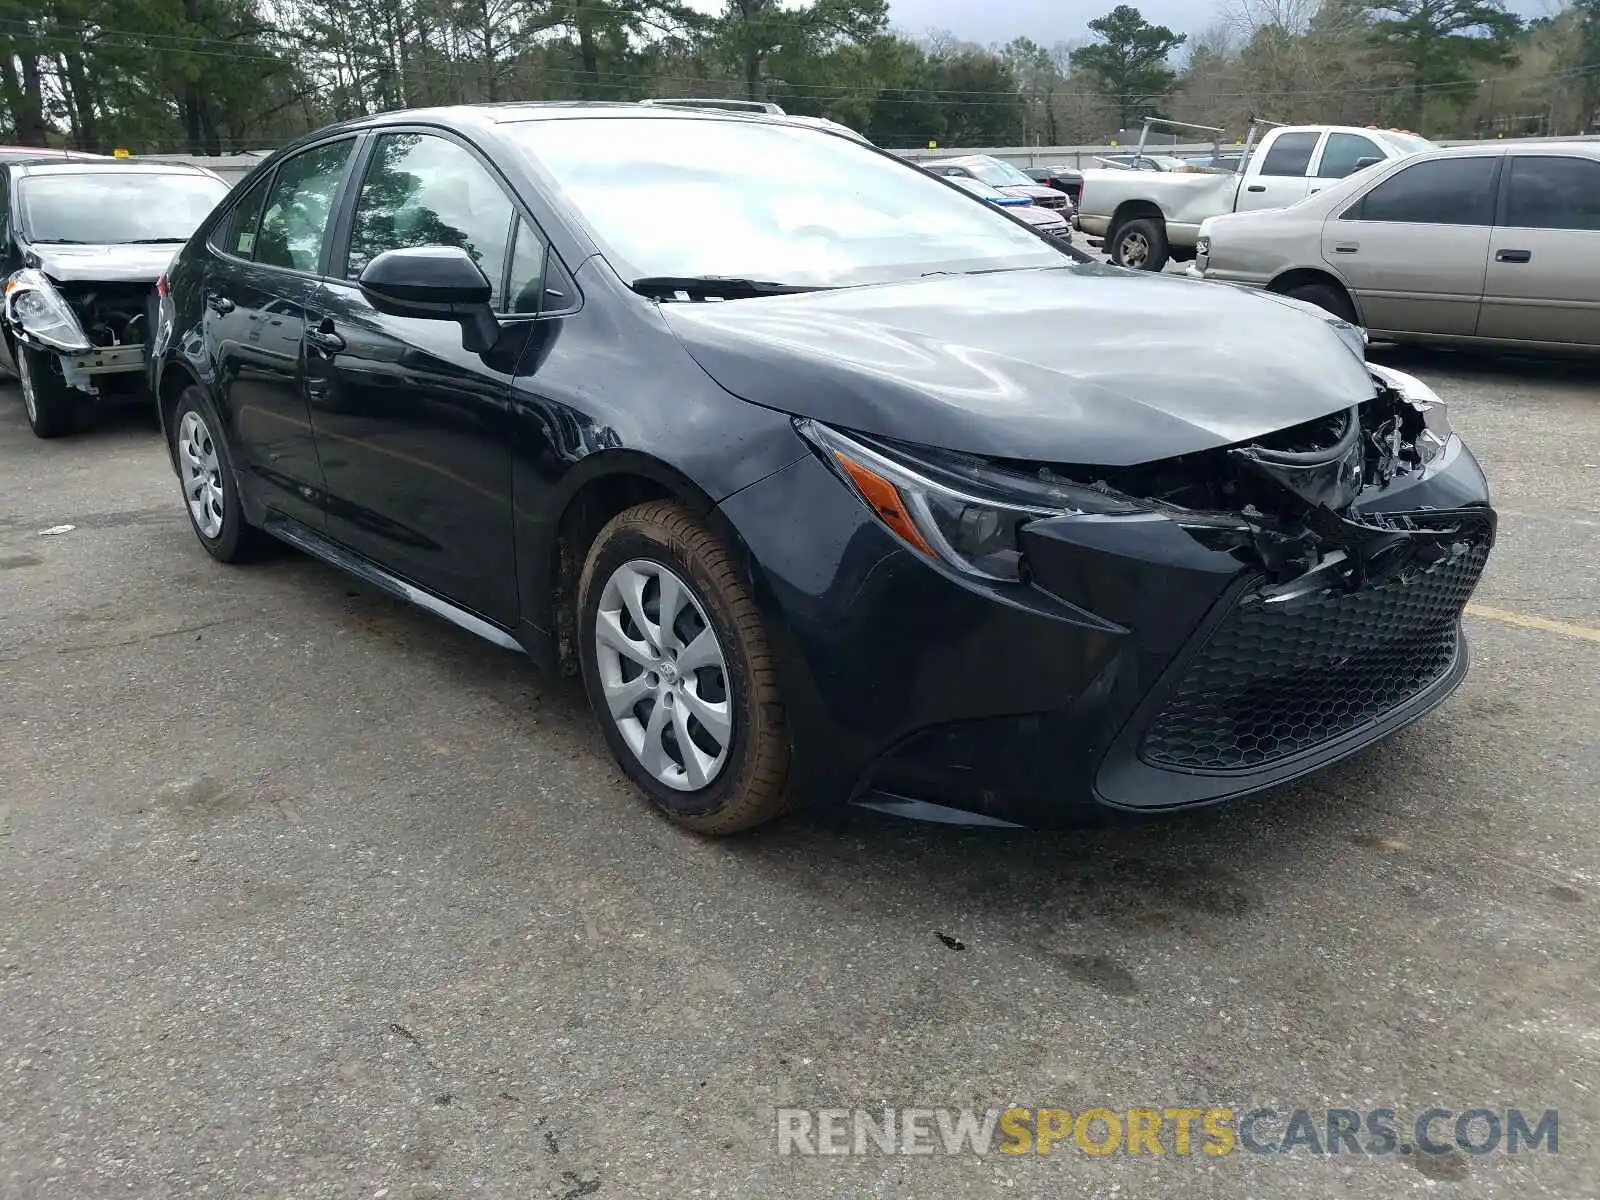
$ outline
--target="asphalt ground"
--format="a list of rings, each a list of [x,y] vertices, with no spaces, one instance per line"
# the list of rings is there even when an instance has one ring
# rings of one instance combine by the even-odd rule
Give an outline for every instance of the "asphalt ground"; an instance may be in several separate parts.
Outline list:
[[[1600,747],[1600,372],[1414,353],[1390,359],[1438,386],[1489,472],[1504,524],[1467,623],[1475,665],[1442,710],[1335,770],[1267,796],[1156,824],[1051,834],[978,832],[853,819],[793,821],[747,839],[713,844],[674,830],[647,810],[612,766],[578,689],[295,554],[247,569],[216,566],[195,543],[151,423],[125,412],[78,438],[46,443],[28,433],[14,386],[0,397],[0,1197],[927,1197],[1579,1197],[1600,1194]],[[1069,1135],[1046,1154],[779,1155],[777,1108],[1048,1107],[1275,1110],[1253,1136],[1272,1147],[1300,1109],[1397,1110],[1394,1153],[1282,1153],[1178,1154],[1173,1123],[1139,1154],[1090,1155]],[[1411,1146],[1412,1116],[1433,1108],[1559,1111],[1557,1151],[1431,1154]]]

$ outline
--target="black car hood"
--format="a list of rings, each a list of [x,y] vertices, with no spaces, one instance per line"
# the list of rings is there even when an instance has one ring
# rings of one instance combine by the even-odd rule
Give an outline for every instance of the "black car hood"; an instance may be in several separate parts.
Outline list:
[[[27,249],[44,274],[57,282],[155,283],[182,247],[178,244],[128,245],[66,245],[33,243]]]
[[[1301,302],[1197,281],[1093,266],[943,277],[904,283],[735,301],[661,304],[665,319],[698,364],[728,392],[757,404],[882,437],[990,456],[1111,466],[1130,465],[1240,442],[1350,406],[1375,394],[1362,352],[1362,333]]]

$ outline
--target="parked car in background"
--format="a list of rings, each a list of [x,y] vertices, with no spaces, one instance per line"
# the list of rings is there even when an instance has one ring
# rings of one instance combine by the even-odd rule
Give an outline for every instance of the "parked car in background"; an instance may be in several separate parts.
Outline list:
[[[1065,166],[1043,168],[1022,168],[1025,174],[1035,182],[1041,185],[1065,193],[1075,205],[1081,187],[1082,177],[1078,169]]]
[[[156,351],[161,415],[184,509],[206,554],[234,562],[275,536],[501,646],[580,671],[605,741],[628,778],[672,821],[710,835],[752,828],[799,804],[845,805],[979,824],[1049,823],[1096,805],[1150,811],[1207,803],[1265,788],[1346,757],[1436,707],[1465,675],[1459,616],[1491,549],[1495,522],[1481,471],[1424,385],[1366,363],[1359,331],[1298,300],[1091,265],[898,157],[773,118],[632,105],[511,105],[379,114],[323,130],[283,148],[242,183],[172,264]]]
[[[99,160],[107,157],[89,152],[40,147],[0,145],[0,163],[36,160]]]
[[[4,278],[4,299],[0,314],[0,340],[7,365],[18,375],[29,425],[39,437],[57,437],[79,429],[98,401],[137,398],[145,394],[146,355],[155,284],[168,262],[230,188],[212,172],[189,165],[31,158],[0,164],[0,210],[8,217],[0,247],[0,278]]]
[[[1006,193],[981,181],[965,177],[950,177],[950,182],[1002,209],[1043,233],[1067,241],[1071,240],[1072,230],[1066,218],[1059,212],[1039,207],[1029,198]]]
[[[1405,133],[1335,126],[1282,126],[1268,129],[1258,144],[1247,145],[1236,172],[1086,169],[1076,217],[1077,227],[1092,237],[1101,237],[1113,264],[1150,271],[1160,271],[1170,259],[1192,260],[1201,221],[1224,213],[1286,207],[1366,167],[1402,158],[1432,147],[1430,142]]]
[[[969,155],[960,157],[919,162],[920,166],[933,173],[953,178],[971,178],[1014,195],[1027,197],[1037,206],[1070,215],[1072,203],[1065,193],[1036,182],[1019,168],[1002,160],[984,155]]]
[[[1183,161],[1188,167],[1233,172],[1240,171],[1244,158],[1243,151],[1237,152],[1186,157]]]
[[[1184,167],[1186,160],[1175,156],[1166,155],[1134,153],[1136,154],[1117,154],[1097,156],[1095,161],[1103,167],[1141,171],[1162,172],[1178,170]]]
[[[1192,274],[1211,280],[1248,284],[1297,297],[1366,327],[1373,338],[1486,344],[1553,350],[1600,349],[1600,142],[1487,143],[1422,153],[1366,171],[1287,209],[1214,217],[1202,224]]]

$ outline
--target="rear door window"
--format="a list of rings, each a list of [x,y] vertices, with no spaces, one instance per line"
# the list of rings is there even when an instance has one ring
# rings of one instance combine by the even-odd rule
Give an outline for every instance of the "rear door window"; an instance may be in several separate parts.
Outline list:
[[[1511,159],[1505,216],[1501,224],[1506,227],[1600,231],[1600,162],[1581,158],[1560,156],[1516,156]]]
[[[218,231],[217,246],[225,254],[247,260],[253,257],[259,223],[273,177],[270,171],[263,178],[253,185],[234,207]]]
[[[305,151],[285,161],[277,170],[253,246],[255,262],[309,273],[317,273],[335,199],[355,140],[346,139]]]

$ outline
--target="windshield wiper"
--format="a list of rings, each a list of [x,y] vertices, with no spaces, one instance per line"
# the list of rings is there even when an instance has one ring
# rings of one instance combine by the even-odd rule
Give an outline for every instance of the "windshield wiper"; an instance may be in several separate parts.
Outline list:
[[[148,238],[131,239],[120,244],[134,245],[149,244],[182,244],[189,239],[178,237],[154,237]]]
[[[672,298],[680,292],[692,298],[715,297],[725,299],[750,298],[764,296],[798,294],[832,289],[823,286],[789,284],[735,277],[707,275],[703,276],[660,276],[642,277],[632,281],[629,287],[643,295],[659,298]]]
[[[84,245],[93,244],[78,239],[56,238],[30,238],[31,244],[42,245]]]

